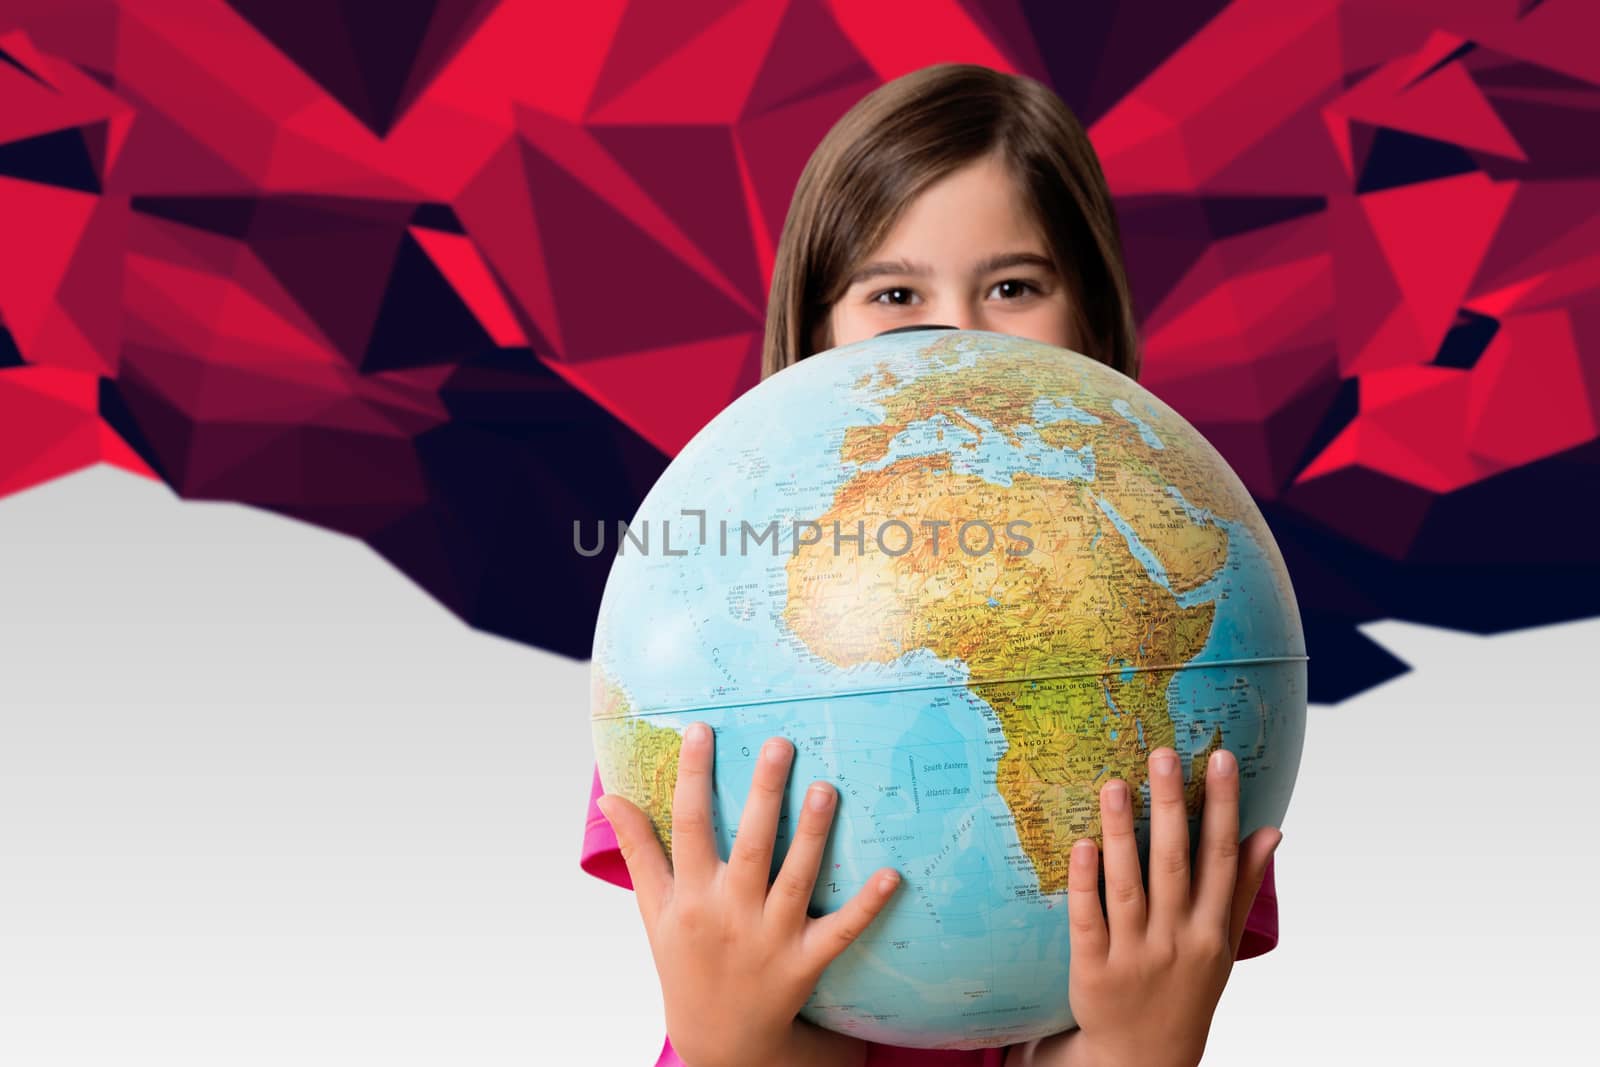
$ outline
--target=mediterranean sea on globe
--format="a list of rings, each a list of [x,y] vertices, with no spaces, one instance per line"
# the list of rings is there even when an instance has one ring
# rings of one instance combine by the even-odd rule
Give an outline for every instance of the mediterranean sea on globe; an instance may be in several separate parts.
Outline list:
[[[815,355],[757,384],[704,427],[668,467],[624,529],[574,531],[579,552],[615,551],[599,614],[592,663],[592,728],[602,787],[641,806],[668,847],[678,749],[686,726],[704,720],[715,730],[714,825],[721,856],[728,857],[761,743],[782,734],[796,746],[773,864],[778,870],[809,782],[828,779],[840,795],[810,913],[836,911],[879,866],[894,866],[903,880],[880,917],[824,973],[801,1015],[819,1025],[891,1046],[969,1048],[1016,1043],[1076,1026],[1068,1000],[1067,856],[1076,838],[1099,837],[1098,790],[1109,775],[1130,782],[1143,863],[1148,864],[1148,752],[1167,744],[1182,756],[1195,847],[1207,755],[1226,746],[1240,761],[1241,836],[1283,821],[1299,765],[1306,705],[1304,637],[1290,581],[1270,531],[1237,475],[1191,425],[1127,376],[1075,352],[982,330],[891,333]]]

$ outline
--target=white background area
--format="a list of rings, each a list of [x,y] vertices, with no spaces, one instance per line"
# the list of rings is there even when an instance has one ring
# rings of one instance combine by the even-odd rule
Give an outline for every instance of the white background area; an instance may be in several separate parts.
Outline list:
[[[662,1037],[659,991],[632,895],[582,874],[577,865],[591,771],[586,665],[472,630],[360,542],[237,505],[180,502],[162,485],[102,466],[0,501],[0,1063],[10,1067],[85,1065],[653,1065]],[[1595,901],[1600,618],[1486,638],[1390,622],[1364,628],[1415,670],[1341,705],[1311,707],[1304,758],[1276,862],[1283,941],[1270,955],[1239,963],[1216,1015],[1206,1065],[1592,1063],[1600,926]],[[556,596],[529,611],[563,612]]]

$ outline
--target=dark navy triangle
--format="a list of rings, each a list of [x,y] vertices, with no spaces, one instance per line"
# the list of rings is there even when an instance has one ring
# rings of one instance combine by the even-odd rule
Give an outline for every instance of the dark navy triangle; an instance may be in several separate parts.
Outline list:
[[[408,233],[401,241],[376,322],[361,360],[362,371],[373,372],[428,365],[457,363],[466,354],[494,347],[494,342],[414,238]]]
[[[444,203],[424,203],[418,205],[411,218],[412,225],[432,230],[457,234],[465,234],[465,228],[451,206]]]
[[[1355,192],[1365,193],[1435,180],[1478,170],[1478,164],[1466,150],[1457,145],[1422,136],[1382,127],[1374,128]]]
[[[1326,197],[1319,196],[1212,196],[1201,198],[1210,234],[1218,240],[1279,223],[1294,218],[1323,211],[1327,205]]]
[[[249,232],[259,204],[258,198],[245,196],[133,196],[130,205],[132,211],[179,223],[212,233],[236,239],[243,239]]]
[[[0,368],[27,365],[12,335],[4,325],[0,325]]]
[[[98,194],[101,190],[100,182],[82,132],[75,127],[0,145],[0,175],[57,187]]]
[[[1458,312],[1458,318],[1443,340],[1438,351],[1431,362],[1435,365],[1463,369],[1469,369],[1474,366],[1499,330],[1500,322],[1495,318],[1463,309]]]

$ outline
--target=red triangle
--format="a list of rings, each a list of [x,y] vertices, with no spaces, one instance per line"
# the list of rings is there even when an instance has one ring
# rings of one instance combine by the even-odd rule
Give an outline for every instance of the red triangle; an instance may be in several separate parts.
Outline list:
[[[1473,483],[1488,472],[1489,466],[1471,458],[1466,447],[1466,422],[1469,376],[1458,372],[1436,377],[1432,384],[1369,413],[1364,410],[1360,418],[1369,425],[1374,442],[1382,448],[1368,464],[1399,478],[1437,493],[1446,493]]]
[[[153,479],[157,477],[142,458],[108,425],[102,422],[99,426],[100,458],[102,462]]]
[[[38,352],[45,354],[51,365],[93,374],[114,373],[116,356],[114,352],[109,359],[103,357],[88,340],[67,309],[58,305],[51,308],[34,340]]]
[[[550,282],[548,266],[533,209],[520,144],[514,140],[499,151],[455,201],[455,209],[467,230],[507,287],[519,308],[541,335],[552,354],[565,353],[561,324]]]
[[[1137,91],[1125,97],[1094,123],[1089,132],[1108,184],[1122,196],[1168,192],[1191,194],[1199,187],[1197,172],[1177,121],[1148,103]]]
[[[1362,375],[1360,383],[1360,403],[1362,412],[1374,412],[1418,394],[1437,388],[1450,381],[1459,381],[1464,373],[1460,369],[1427,365],[1413,365],[1376,370]]]
[[[138,135],[126,137],[119,152],[108,151],[108,171],[104,184],[123,189],[160,189],[162,196],[205,195],[259,195],[261,187],[155,108],[147,108],[137,114]],[[112,120],[115,133],[117,120]]]
[[[830,91],[752,118],[742,119],[737,126],[741,152],[760,198],[764,224],[770,234],[780,234],[787,216],[794,188],[807,161],[823,137],[839,118],[868,91],[875,87],[875,81],[866,81]]]
[[[760,314],[760,304],[753,304],[726,280],[707,257],[604,148],[588,129],[562,121],[552,116],[513,105],[521,139],[525,180],[532,186],[538,176],[559,169],[586,190],[582,199],[603,201],[606,215],[618,215],[707,280],[755,317]],[[535,189],[534,206],[541,223],[551,221],[549,198],[538,196]],[[552,262],[566,263],[557,252],[550,251]]]
[[[1494,241],[1485,256],[1484,270],[1475,285],[1485,291],[1497,290],[1536,275],[1569,267],[1576,261],[1592,257],[1600,247],[1600,212],[1596,212],[1596,184],[1592,181],[1537,180],[1519,183]]]
[[[767,288],[763,283],[746,212],[729,209],[743,198],[742,181],[731,130],[725,126],[641,126],[593,128],[595,137],[635,176],[648,192],[755,307],[765,302]],[[663,159],[694,160],[693,166],[661,166]]]
[[[745,331],[759,324],[760,315],[730,299],[722,290],[720,278],[683,261],[580,181],[529,145],[523,151],[542,244],[551,260],[564,268],[550,279],[565,329],[565,358],[574,360],[619,354],[661,344],[678,344]]]
[[[495,343],[503,347],[523,346],[528,344],[498,284],[482,259],[475,245],[464,235],[445,233],[414,226],[408,230]]]
[[[590,111],[589,124],[681,124],[730,123],[736,118],[755,81],[781,17],[785,0],[752,0],[724,16],[673,53],[606,104]]]
[[[1248,366],[1260,405],[1252,411],[1239,412],[1247,416],[1264,419],[1288,405],[1314,383],[1337,380],[1337,360],[1332,345],[1320,337],[1316,342],[1299,347],[1282,346],[1261,352]]]
[[[882,81],[886,81],[939,62],[966,62],[986,66],[1005,73],[1016,72],[1008,57],[990,40],[956,0],[920,0],[914,5],[887,3],[831,4],[831,8],[840,28]]]
[[[1417,362],[1430,360],[1455,319],[1514,192],[1515,182],[1495,183],[1480,173],[1474,173],[1371,193],[1359,198],[1385,259],[1418,332]]]
[[[71,61],[38,52],[24,32],[0,33],[0,46],[13,62],[0,62],[0,133],[0,143],[19,141],[61,130],[103,122],[114,115],[129,116],[133,110],[73,64],[93,65],[94,38],[110,36],[103,27],[86,28],[81,18],[71,31]],[[101,21],[114,27],[118,16],[114,11]]]
[[[686,344],[575,363],[547,362],[552,369],[668,455],[673,456],[712,418],[759,379],[760,333],[743,333]]]
[[[12,368],[0,377],[0,498],[57,478],[98,460],[98,442],[96,406],[96,376],[48,367]]]
[[[1430,68],[1444,60],[1464,42],[1453,35],[1435,32],[1418,52],[1387,65],[1367,77],[1332,105],[1335,111],[1350,118],[1525,162],[1527,157],[1466,70],[1454,61],[1429,72]]]
[[[20,350],[37,354],[38,336],[57,303],[59,287],[100,198],[94,195],[0,176],[0,232],[6,235],[7,251],[0,258],[0,309]]]
[[[410,172],[403,178],[394,175],[380,158],[382,145],[366,127],[332,97],[321,96],[309,102],[275,127],[272,151],[260,173],[260,185],[275,189],[337,189],[340,195],[378,199],[427,199],[419,184],[426,180],[425,173]],[[440,145],[439,150],[448,151],[456,146]]]
[[[1272,195],[1305,195],[1308,190],[1320,190],[1328,184],[1328,178],[1342,167],[1348,171],[1347,140],[1336,132],[1331,136],[1326,114],[1308,109],[1289,116],[1276,128],[1266,131],[1217,172],[1203,181],[1203,189],[1209,193]],[[1338,122],[1338,130],[1348,130],[1347,124]]]
[[[671,56],[683,45],[735,7],[739,0],[683,0],[670,4],[631,0],[615,32],[586,110],[590,112],[605,106],[617,95],[635,83],[647,72]]]
[[[757,115],[841,85],[875,80],[875,75],[840,29],[832,14],[817,0],[796,0],[790,6],[766,55],[755,83],[744,102],[741,115],[747,117]]]
[[[1354,467],[1359,464],[1362,451],[1360,440],[1362,427],[1358,420],[1348,425],[1333,438],[1294,478],[1292,485],[1301,485],[1343,469]]]
[[[1505,468],[1529,463],[1593,439],[1597,433],[1597,412],[1593,409],[1569,315],[1561,310],[1509,317],[1472,370],[1467,411],[1468,448],[1472,454]]]
[[[1346,359],[1342,359],[1342,372],[1347,377],[1356,377],[1382,370],[1427,362],[1437,347],[1430,349],[1423,339],[1411,307],[1404,303],[1394,303],[1382,320],[1360,344],[1359,348]]]

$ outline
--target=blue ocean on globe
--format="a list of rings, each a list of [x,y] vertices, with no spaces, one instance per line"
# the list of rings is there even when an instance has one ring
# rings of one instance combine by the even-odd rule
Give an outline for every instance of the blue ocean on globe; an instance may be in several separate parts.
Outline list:
[[[668,842],[677,746],[687,725],[704,720],[715,730],[714,821],[721,855],[727,857],[762,742],[781,734],[796,748],[773,869],[780,863],[807,785],[822,778],[838,788],[839,802],[811,913],[834,911],[882,865],[900,870],[903,882],[881,916],[824,974],[802,1014],[815,1023],[879,1043],[936,1049],[1005,1045],[1072,1027],[1065,872],[1071,841],[1098,834],[1097,790],[1109,774],[1131,783],[1143,856],[1148,848],[1146,757],[1154,746],[1174,746],[1191,786],[1191,829],[1197,832],[1204,758],[1219,746],[1233,751],[1241,766],[1241,837],[1284,819],[1298,768],[1304,732],[1306,655],[1299,617],[1283,560],[1259,511],[1225,461],[1184,419],[1130,379],[1075,352],[974,330],[894,333],[811,357],[752,388],[702,429],[662,475],[624,531],[605,531],[615,558],[600,610],[592,663],[594,746],[604,788],[639,803]]]

